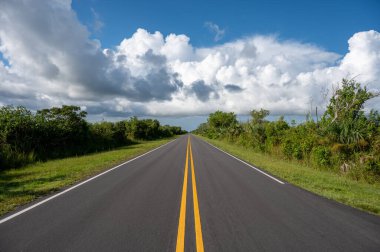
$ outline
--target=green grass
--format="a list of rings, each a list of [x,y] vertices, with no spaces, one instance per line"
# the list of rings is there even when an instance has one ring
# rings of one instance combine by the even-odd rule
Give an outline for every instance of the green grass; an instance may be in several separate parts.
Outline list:
[[[314,169],[306,166],[299,163],[285,160],[276,157],[261,153],[257,153],[250,149],[220,140],[211,140],[204,137],[199,137],[206,141],[258,167],[290,183],[325,197],[374,214],[380,215],[380,183],[369,184],[364,181],[356,181],[332,172]]]
[[[0,216],[8,212],[13,210],[18,206],[31,202],[37,198],[59,190],[70,185],[108,169],[127,160],[137,156],[170,141],[172,139],[163,139],[165,140],[148,141],[135,144],[109,151],[103,152],[77,157],[73,157],[32,164],[21,168],[8,170],[0,172]]]

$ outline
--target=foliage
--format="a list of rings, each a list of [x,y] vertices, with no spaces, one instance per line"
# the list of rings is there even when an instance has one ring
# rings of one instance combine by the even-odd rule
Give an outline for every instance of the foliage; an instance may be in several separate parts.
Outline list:
[[[330,149],[324,146],[316,146],[316,147],[312,149],[312,153],[313,161],[320,167],[327,167],[332,164],[330,159],[331,157],[331,153]]]
[[[380,116],[378,111],[373,110],[366,114],[363,109],[365,102],[379,95],[370,92],[354,80],[343,79],[340,87],[334,91],[321,121],[315,123],[309,115],[307,121],[298,125],[293,121],[290,126],[281,116],[277,121],[269,121],[265,118],[271,113],[267,110],[254,110],[250,111],[251,119],[247,122],[237,122],[235,114],[220,111],[210,114],[208,121],[200,125],[194,133],[213,139],[225,139],[256,151],[263,152],[282,157],[288,160],[295,160],[306,163],[314,168],[326,168],[358,180],[364,179],[369,182],[380,181]]]
[[[208,124],[208,136],[212,138],[216,138],[232,132],[234,135],[234,127],[239,124],[236,118],[236,115],[232,112],[229,113],[220,111],[216,111],[216,112],[210,114],[207,122]]]
[[[96,151],[111,149],[116,147],[130,144],[134,140],[151,140],[186,133],[179,127],[168,126],[170,125],[161,126],[159,121],[150,119],[140,119],[133,117],[128,120],[116,122],[108,122],[90,123],[86,121],[86,112],[82,111],[80,107],[63,105],[62,107],[55,107],[48,109],[43,109],[38,111],[34,114],[24,107],[5,106],[0,108],[0,170],[8,168],[15,168],[39,160],[43,161],[48,159],[79,155]]]
[[[378,113],[372,111],[369,117],[365,116],[363,108],[366,101],[376,96],[375,94],[367,91],[366,87],[361,87],[360,83],[359,83],[354,80],[349,80],[343,79],[341,88],[335,90],[330,100],[330,102],[322,119],[323,125],[326,133],[330,135],[331,139],[338,142],[346,144],[357,143],[361,140],[366,140],[370,138],[370,134],[373,129],[378,123]]]

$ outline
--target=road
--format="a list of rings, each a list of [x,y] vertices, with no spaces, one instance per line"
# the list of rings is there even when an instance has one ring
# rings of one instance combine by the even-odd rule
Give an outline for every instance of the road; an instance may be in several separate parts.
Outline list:
[[[291,185],[261,172],[226,154],[194,136],[186,135],[162,147],[65,192],[36,206],[30,204],[28,210],[20,214],[14,212],[0,219],[0,251],[211,251],[380,251],[380,218],[318,196]]]

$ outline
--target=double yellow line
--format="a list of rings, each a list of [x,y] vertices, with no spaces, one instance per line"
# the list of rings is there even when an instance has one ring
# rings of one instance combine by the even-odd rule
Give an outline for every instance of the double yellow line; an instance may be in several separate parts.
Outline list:
[[[194,168],[194,164],[192,151],[190,138],[189,136],[187,144],[186,158],[184,178],[181,201],[180,212],[177,237],[176,252],[184,252],[185,236],[185,232],[186,210],[187,188],[188,177],[189,157],[190,156],[191,171],[192,179],[193,202],[194,216],[195,228],[196,248],[197,252],[203,252],[204,250],[202,234],[201,222],[200,217],[198,200],[195,175]]]

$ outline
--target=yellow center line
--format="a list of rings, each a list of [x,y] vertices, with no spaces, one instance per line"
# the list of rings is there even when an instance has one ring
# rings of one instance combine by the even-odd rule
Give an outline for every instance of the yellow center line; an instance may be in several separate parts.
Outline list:
[[[189,136],[187,144],[186,157],[184,179],[182,193],[181,203],[177,237],[176,252],[184,252],[185,234],[186,209],[187,192],[188,176],[188,171],[189,155],[190,157],[192,184],[193,199],[194,221],[195,228],[196,250],[198,252],[204,252],[203,240],[201,223],[199,207],[196,183],[195,171],[191,143]]]
[[[190,138],[188,138],[187,148],[186,153],[186,159],[184,177],[183,185],[181,202],[180,211],[180,215],[179,220],[177,237],[176,252],[183,252],[184,250],[185,234],[185,229],[186,209],[187,190],[188,172],[188,166],[189,152]]]
[[[197,252],[204,252],[203,240],[201,222],[199,208],[197,192],[196,184],[196,180],[194,168],[193,156],[192,152],[191,141],[190,142],[190,156],[191,164],[192,180],[193,196],[194,216],[195,226],[196,244]]]

